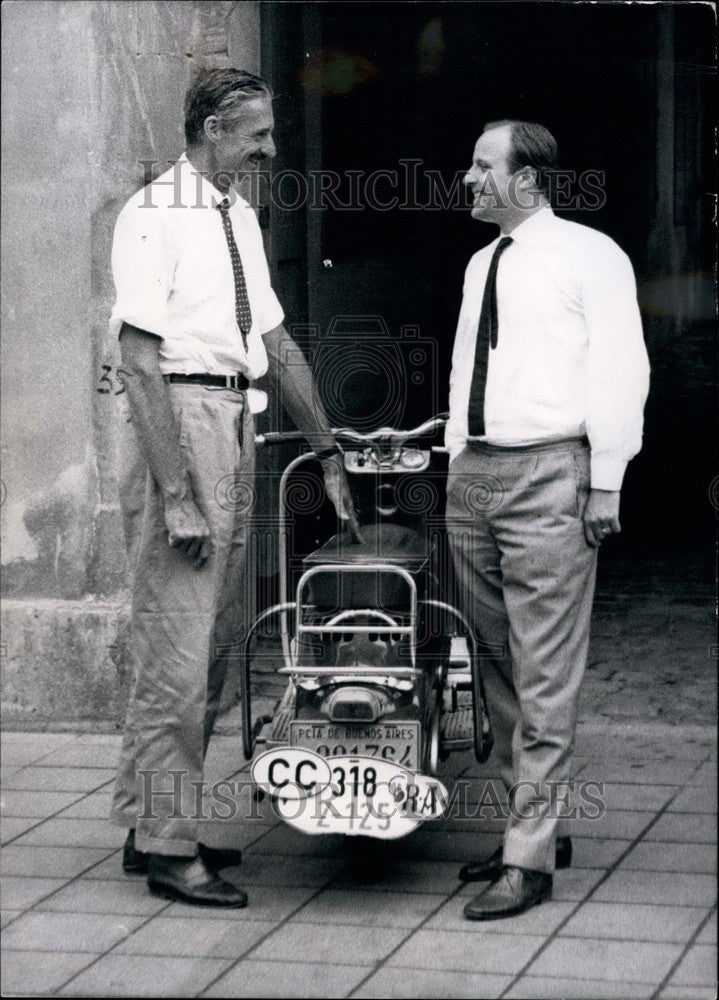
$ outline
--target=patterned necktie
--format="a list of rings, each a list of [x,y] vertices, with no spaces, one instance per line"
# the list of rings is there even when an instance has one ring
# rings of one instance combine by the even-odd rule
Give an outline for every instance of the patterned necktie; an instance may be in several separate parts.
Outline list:
[[[485,435],[484,409],[490,344],[492,349],[496,348],[498,340],[498,315],[496,289],[496,282],[499,259],[508,246],[512,243],[511,237],[503,237],[498,243],[491,260],[485,285],[476,341],[475,358],[468,409],[468,432],[470,436],[477,437]]]
[[[235,289],[235,310],[236,320],[241,333],[243,346],[247,353],[247,337],[251,328],[252,316],[244,273],[241,258],[235,241],[229,216],[230,199],[226,198],[216,206],[220,212],[232,264]]]

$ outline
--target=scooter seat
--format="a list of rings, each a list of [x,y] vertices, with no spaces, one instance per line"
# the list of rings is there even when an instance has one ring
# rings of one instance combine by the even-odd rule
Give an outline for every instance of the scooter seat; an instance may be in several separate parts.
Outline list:
[[[388,522],[377,523],[360,527],[361,544],[354,541],[348,528],[333,536],[319,548],[305,557],[303,563],[306,568],[326,564],[353,565],[388,564],[399,567],[413,574],[420,572],[429,561],[428,539],[409,527]]]

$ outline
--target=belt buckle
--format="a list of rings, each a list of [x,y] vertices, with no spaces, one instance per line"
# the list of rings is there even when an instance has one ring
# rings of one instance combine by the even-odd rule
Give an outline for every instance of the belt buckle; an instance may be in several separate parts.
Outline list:
[[[236,376],[232,375],[225,375],[225,389],[236,389]]]

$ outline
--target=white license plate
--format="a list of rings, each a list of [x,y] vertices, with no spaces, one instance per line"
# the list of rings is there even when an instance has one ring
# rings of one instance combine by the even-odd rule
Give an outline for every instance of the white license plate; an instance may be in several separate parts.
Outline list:
[[[321,779],[300,798],[294,795],[289,784],[276,787],[274,805],[276,812],[290,825],[309,834],[336,834],[384,839],[396,839],[414,830],[424,821],[442,816],[447,804],[447,790],[437,778],[411,772],[400,766],[377,757],[347,756],[320,758],[309,750],[279,748],[266,752],[268,778],[279,778],[295,766],[295,772],[316,776]],[[321,771],[330,770],[329,781],[322,785]],[[258,764],[256,777],[261,778],[259,771],[264,768]]]
[[[310,749],[327,759],[336,756],[355,755],[378,759],[401,765],[411,771],[419,770],[420,731],[419,721],[390,722],[386,721],[358,724],[337,723],[326,720],[293,720],[290,725],[290,746]]]

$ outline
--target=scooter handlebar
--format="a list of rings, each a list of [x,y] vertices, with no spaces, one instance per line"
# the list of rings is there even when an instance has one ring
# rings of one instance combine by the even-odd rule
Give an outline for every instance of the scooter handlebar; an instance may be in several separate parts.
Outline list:
[[[447,422],[448,414],[442,413],[427,420],[417,427],[408,431],[399,430],[389,427],[383,427],[368,433],[361,433],[347,427],[332,429],[331,433],[337,440],[355,444],[371,444],[384,440],[399,444],[433,433],[441,428]],[[302,431],[289,431],[287,432],[269,432],[255,436],[255,442],[258,447],[267,446],[307,439]]]

